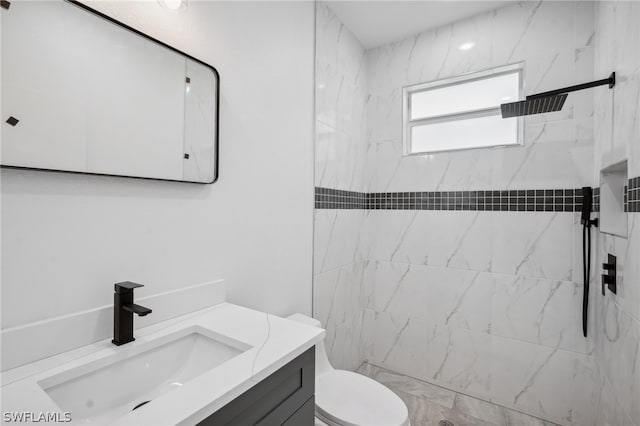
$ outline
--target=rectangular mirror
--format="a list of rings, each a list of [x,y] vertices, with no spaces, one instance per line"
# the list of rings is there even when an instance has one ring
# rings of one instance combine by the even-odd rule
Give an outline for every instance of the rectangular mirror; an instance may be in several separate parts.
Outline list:
[[[218,135],[219,77],[215,68],[99,13],[75,1],[12,1],[3,5],[1,23],[2,143],[1,162],[3,167],[24,168],[202,183],[213,183],[218,177]]]

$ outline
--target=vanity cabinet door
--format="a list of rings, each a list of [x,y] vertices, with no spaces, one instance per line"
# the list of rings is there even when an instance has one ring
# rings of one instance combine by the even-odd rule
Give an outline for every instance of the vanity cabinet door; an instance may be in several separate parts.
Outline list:
[[[314,408],[315,362],[315,346],[304,353],[204,420],[198,424],[204,426],[220,426],[224,425],[243,426],[257,425],[262,426],[307,426],[314,426]]]
[[[307,402],[294,413],[282,426],[289,426],[312,425],[315,423],[315,403],[314,398],[310,398]]]

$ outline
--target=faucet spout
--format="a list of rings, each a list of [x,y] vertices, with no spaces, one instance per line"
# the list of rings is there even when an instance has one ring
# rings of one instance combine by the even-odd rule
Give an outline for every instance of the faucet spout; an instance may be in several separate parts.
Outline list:
[[[115,283],[114,304],[114,335],[112,343],[119,346],[135,340],[133,333],[133,315],[134,313],[141,317],[149,314],[153,311],[146,307],[138,305],[134,303],[134,289],[143,285],[131,282]]]
[[[124,310],[129,312],[134,313],[142,317],[152,313],[152,310],[143,306],[142,306],[135,304],[127,305],[129,304],[121,306]]]

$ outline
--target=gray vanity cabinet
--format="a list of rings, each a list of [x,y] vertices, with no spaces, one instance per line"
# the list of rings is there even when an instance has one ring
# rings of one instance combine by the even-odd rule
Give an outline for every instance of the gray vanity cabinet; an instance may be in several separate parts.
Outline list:
[[[314,426],[315,347],[312,347],[280,369],[201,422],[198,426],[221,426],[225,425],[242,426],[258,425],[263,426]]]

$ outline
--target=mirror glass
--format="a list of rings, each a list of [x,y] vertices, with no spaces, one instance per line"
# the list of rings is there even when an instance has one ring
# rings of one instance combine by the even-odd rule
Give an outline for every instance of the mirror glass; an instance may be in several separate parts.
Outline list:
[[[2,141],[1,166],[206,183],[213,183],[217,177],[218,96],[219,86],[218,74],[213,67],[105,17],[76,2],[56,1],[11,1],[8,9],[2,9],[1,27]]]

